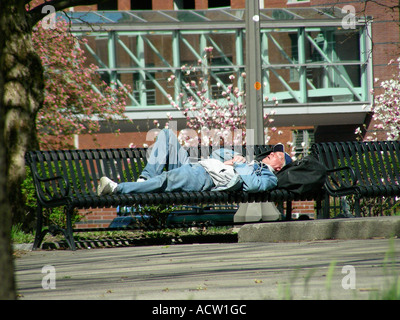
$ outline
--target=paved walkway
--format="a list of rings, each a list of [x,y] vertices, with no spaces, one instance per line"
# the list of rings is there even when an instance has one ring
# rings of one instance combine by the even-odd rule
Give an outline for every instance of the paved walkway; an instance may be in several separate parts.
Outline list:
[[[222,299],[304,299],[369,299],[393,280],[394,275],[400,275],[400,239],[371,239],[369,240],[330,240],[275,243],[257,243],[201,244],[90,249],[81,249],[74,252],[68,250],[28,251],[21,253],[15,262],[16,277],[19,299],[131,299],[144,300],[205,299],[209,300]],[[46,269],[48,273],[41,273],[45,266],[51,266]],[[43,287],[55,287],[45,290]]]

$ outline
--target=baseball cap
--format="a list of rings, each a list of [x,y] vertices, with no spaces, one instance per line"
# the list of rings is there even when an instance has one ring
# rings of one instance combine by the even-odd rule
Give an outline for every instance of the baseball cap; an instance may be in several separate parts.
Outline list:
[[[283,152],[285,156],[285,165],[286,165],[292,162],[292,159],[289,154],[285,152],[283,144],[276,144],[269,150],[264,151],[257,155],[256,156],[256,160],[259,161],[260,161],[270,154],[272,152]]]

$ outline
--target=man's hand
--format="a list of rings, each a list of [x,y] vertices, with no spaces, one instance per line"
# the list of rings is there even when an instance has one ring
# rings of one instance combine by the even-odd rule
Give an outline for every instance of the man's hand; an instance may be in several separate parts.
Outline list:
[[[246,161],[246,160],[243,156],[237,155],[232,159],[224,162],[224,164],[228,165],[232,165],[233,167],[234,163],[245,163]]]

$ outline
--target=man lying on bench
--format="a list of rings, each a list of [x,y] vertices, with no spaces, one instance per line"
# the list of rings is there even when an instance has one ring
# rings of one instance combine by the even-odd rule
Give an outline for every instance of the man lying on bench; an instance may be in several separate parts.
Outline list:
[[[218,191],[227,190],[234,191],[240,189],[247,192],[263,192],[275,188],[277,184],[277,179],[274,173],[280,171],[284,166],[292,161],[291,157],[285,152],[282,144],[275,145],[272,149],[257,156],[255,161],[248,163],[244,157],[238,153],[228,149],[222,148],[213,152],[210,158],[191,163],[187,151],[182,147],[173,131],[169,129],[165,129],[160,132],[154,145],[147,163],[137,182],[129,182],[117,183],[106,177],[101,177],[97,192],[98,196],[103,195],[117,193],[121,194],[155,192],[188,191],[205,191],[214,190]],[[168,171],[163,170],[167,166]]]

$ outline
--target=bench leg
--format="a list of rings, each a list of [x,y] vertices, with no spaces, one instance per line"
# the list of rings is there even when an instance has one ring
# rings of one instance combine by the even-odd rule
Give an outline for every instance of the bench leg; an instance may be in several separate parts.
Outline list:
[[[38,204],[36,211],[37,218],[36,227],[36,232],[34,241],[32,249],[33,251],[39,248],[46,234],[50,233],[54,235],[61,232],[64,236],[67,243],[70,249],[76,251],[76,246],[73,237],[73,232],[72,225],[71,216],[73,209],[69,209],[65,208],[64,211],[66,215],[67,219],[67,229],[63,229],[57,226],[52,225],[44,230],[42,230],[43,224],[43,219],[42,206]]]
[[[289,221],[292,220],[292,201],[287,201],[286,204],[286,215],[285,220]]]
[[[324,204],[322,212],[322,219],[329,219],[330,217],[330,199],[329,194],[325,194],[324,200]]]
[[[361,217],[361,208],[360,201],[361,199],[357,196],[353,197],[355,198],[354,201],[354,205],[355,217]]]
[[[317,201],[316,199],[316,219],[320,219],[322,214],[322,200],[318,199]]]
[[[37,220],[36,223],[36,230],[34,242],[32,249],[32,250],[36,250],[39,246],[40,248],[41,242],[42,242],[44,237],[48,230],[42,231],[43,219],[42,206],[39,204],[37,204],[36,213]]]
[[[71,250],[75,251],[76,249],[76,247],[73,236],[72,220],[72,216],[73,208],[69,208],[66,206],[64,210],[65,212],[67,221],[66,222],[67,226],[66,230],[62,230],[67,243]]]

